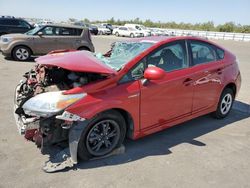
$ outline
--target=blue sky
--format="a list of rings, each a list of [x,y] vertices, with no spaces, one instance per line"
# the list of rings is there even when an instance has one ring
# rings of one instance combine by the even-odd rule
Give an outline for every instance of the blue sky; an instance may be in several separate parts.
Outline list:
[[[237,23],[250,25],[250,0],[190,0],[188,1],[180,0],[104,0],[0,0],[0,15],[11,15],[21,17],[49,18],[57,21],[66,20],[69,18],[75,18],[80,19],[87,18],[91,20],[104,20],[112,17],[122,19],[120,20],[133,19],[138,17],[144,20],[149,19],[156,21],[168,22],[170,21],[192,23],[212,21],[216,24],[224,23],[230,21]]]

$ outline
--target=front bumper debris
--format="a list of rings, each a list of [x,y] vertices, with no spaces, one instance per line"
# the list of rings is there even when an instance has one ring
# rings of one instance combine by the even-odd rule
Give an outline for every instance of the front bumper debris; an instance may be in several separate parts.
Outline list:
[[[67,149],[62,150],[55,155],[55,157],[46,162],[42,168],[43,171],[47,173],[51,173],[61,171],[65,169],[69,169],[74,168],[77,163],[78,162],[74,162],[70,156],[70,152],[69,148],[65,148]],[[105,156],[93,158],[90,160],[97,160],[105,158],[116,155],[119,155],[125,153],[125,147],[123,144],[121,147],[117,148],[112,152],[109,154]]]
[[[23,116],[21,116],[15,113],[16,109],[16,106],[14,106],[14,116],[17,127],[19,134],[24,135],[26,131],[36,129],[40,128],[39,127],[39,120],[35,117],[30,118],[26,118]]]

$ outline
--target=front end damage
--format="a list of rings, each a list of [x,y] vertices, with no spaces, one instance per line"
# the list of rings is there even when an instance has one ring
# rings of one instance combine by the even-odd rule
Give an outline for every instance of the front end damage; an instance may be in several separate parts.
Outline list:
[[[47,148],[60,145],[59,146],[63,148],[53,159],[45,163],[44,170],[47,172],[52,172],[61,170],[67,167],[71,167],[77,163],[77,148],[82,132],[88,124],[88,120],[76,114],[73,114],[67,111],[67,107],[68,107],[81,100],[87,95],[86,93],[66,94],[63,92],[79,87],[83,87],[90,83],[99,81],[107,78],[107,74],[92,72],[84,72],[84,70],[77,71],[73,71],[58,66],[58,64],[54,65],[38,64],[34,69],[24,74],[24,79],[20,81],[15,90],[14,105],[14,115],[18,131],[28,140],[33,141],[41,149],[42,153],[46,153]]]

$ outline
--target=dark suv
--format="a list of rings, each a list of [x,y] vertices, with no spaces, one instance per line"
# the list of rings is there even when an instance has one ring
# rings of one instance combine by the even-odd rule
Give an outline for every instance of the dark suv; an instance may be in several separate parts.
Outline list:
[[[28,31],[33,28],[28,22],[22,19],[12,18],[0,17],[0,36],[5,34],[14,33],[24,33]]]

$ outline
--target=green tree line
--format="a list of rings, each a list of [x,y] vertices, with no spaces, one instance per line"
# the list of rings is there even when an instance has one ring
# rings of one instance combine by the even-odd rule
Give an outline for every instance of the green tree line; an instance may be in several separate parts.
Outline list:
[[[229,22],[215,26],[215,24],[211,21],[203,23],[195,23],[197,24],[186,23],[180,22],[182,23],[170,22],[163,22],[157,21],[159,22],[154,22],[149,19],[145,20],[141,20],[138,18],[133,19],[135,20],[124,20],[116,19],[112,17],[112,18],[107,20],[101,21],[96,21],[93,23],[109,23],[113,25],[123,25],[126,23],[140,24],[145,26],[148,27],[165,28],[178,29],[199,30],[208,31],[230,32],[246,33],[250,33],[250,25],[246,25],[236,24],[233,22]],[[91,21],[86,18],[82,21],[91,23],[89,22]]]

